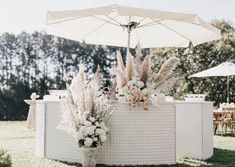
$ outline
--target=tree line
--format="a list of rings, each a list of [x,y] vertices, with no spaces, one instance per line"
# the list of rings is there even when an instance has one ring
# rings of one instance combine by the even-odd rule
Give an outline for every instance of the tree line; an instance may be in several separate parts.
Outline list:
[[[43,32],[35,32],[31,34],[30,33],[22,32],[21,34],[17,35],[5,33],[0,36],[0,61],[1,59],[0,68],[0,120],[17,119],[25,119],[27,112],[27,106],[23,101],[24,99],[28,99],[33,91],[42,96],[48,93],[48,90],[53,89],[66,89],[66,83],[72,79],[75,76],[79,69],[79,64],[82,63],[86,65],[86,72],[92,74],[96,69],[98,65],[100,66],[104,76],[105,82],[109,81],[110,76],[109,72],[111,67],[115,65],[115,53],[118,48],[101,46],[89,45],[84,44],[69,40],[48,35]]]

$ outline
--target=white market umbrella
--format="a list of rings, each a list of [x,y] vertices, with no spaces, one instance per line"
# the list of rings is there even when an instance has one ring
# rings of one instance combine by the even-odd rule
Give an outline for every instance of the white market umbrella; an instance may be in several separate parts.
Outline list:
[[[235,75],[235,64],[230,62],[225,62],[221,64],[212,68],[202,71],[193,75],[189,76],[189,78],[196,77],[211,77],[222,76],[226,76],[227,78],[227,102],[229,102],[229,77]]]
[[[213,40],[217,40],[221,37],[220,32],[217,28],[204,21],[194,14],[190,14],[170,12],[146,9],[135,8],[116,5],[110,5],[108,6],[100,7],[80,10],[62,11],[48,11],[46,21],[46,32],[49,34],[89,44],[94,44],[115,46],[124,47],[130,48],[134,48],[139,43],[142,48],[169,47],[187,47],[191,41],[194,46],[203,43]]]

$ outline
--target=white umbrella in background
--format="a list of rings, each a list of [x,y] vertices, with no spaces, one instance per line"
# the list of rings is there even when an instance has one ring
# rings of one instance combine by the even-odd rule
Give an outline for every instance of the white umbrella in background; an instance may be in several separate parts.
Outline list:
[[[233,75],[235,75],[235,64],[230,62],[225,62],[221,64],[212,68],[205,70],[190,76],[189,78],[194,77],[211,77],[222,76],[220,77],[224,76],[227,76],[227,101],[229,104],[229,77]]]
[[[213,40],[218,40],[221,36],[219,30],[201,19],[196,14],[188,14],[145,9],[127,7],[116,5],[106,6],[81,10],[61,11],[48,11],[46,21],[46,32],[49,34],[77,41],[84,42],[88,44],[95,44],[125,47],[130,48],[134,48],[139,43],[142,48],[169,47],[187,47],[191,41],[194,46],[203,43]]]

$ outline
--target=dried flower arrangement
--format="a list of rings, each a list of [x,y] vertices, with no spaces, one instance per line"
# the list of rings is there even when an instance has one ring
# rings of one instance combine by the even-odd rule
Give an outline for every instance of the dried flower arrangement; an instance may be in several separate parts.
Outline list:
[[[111,90],[106,94],[102,89],[101,75],[98,68],[92,80],[89,83],[85,78],[84,67],[80,66],[78,75],[73,79],[71,85],[67,89],[67,95],[64,101],[65,110],[63,113],[62,120],[59,125],[58,128],[66,131],[72,135],[77,140],[80,147],[85,148],[96,148],[101,146],[107,139],[108,129],[106,126],[108,120],[114,111],[114,107],[112,95]]]
[[[149,103],[149,99],[151,95],[155,90],[159,92],[164,89],[168,89],[173,86],[173,83],[175,83],[176,78],[174,77],[173,72],[179,62],[179,59],[173,56],[164,62],[157,74],[156,75],[152,69],[151,71],[151,58],[148,54],[145,58],[141,64],[141,49],[139,45],[136,51],[136,55],[135,59],[129,52],[126,59],[126,66],[125,66],[121,55],[119,51],[117,53],[117,67],[112,70],[112,74],[116,75],[117,88],[118,96],[126,98],[129,104],[129,108],[131,109],[136,106],[139,102],[144,101],[144,109],[147,110]]]

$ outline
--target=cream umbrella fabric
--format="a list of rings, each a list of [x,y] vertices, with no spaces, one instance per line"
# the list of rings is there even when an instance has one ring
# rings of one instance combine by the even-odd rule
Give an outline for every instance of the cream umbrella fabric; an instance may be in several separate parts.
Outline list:
[[[191,74],[190,78],[193,77],[205,77],[222,76],[230,76],[235,75],[235,64],[230,62],[225,62],[219,65],[206,70],[200,72],[192,75]]]
[[[196,77],[208,77],[223,76],[227,76],[227,102],[229,102],[229,76],[231,76],[235,75],[235,64],[230,62],[225,62],[219,65],[206,70],[200,72],[190,76],[189,78]]]
[[[191,41],[194,46],[196,45],[213,40],[218,40],[221,36],[219,30],[201,19],[196,14],[189,14],[169,12],[137,8],[127,7],[116,5],[106,6],[81,10],[63,11],[48,11],[46,21],[46,32],[49,34],[77,41],[84,42],[88,44],[97,44],[115,46],[124,47],[129,46],[133,48],[139,43],[142,48],[169,47],[187,47]]]

